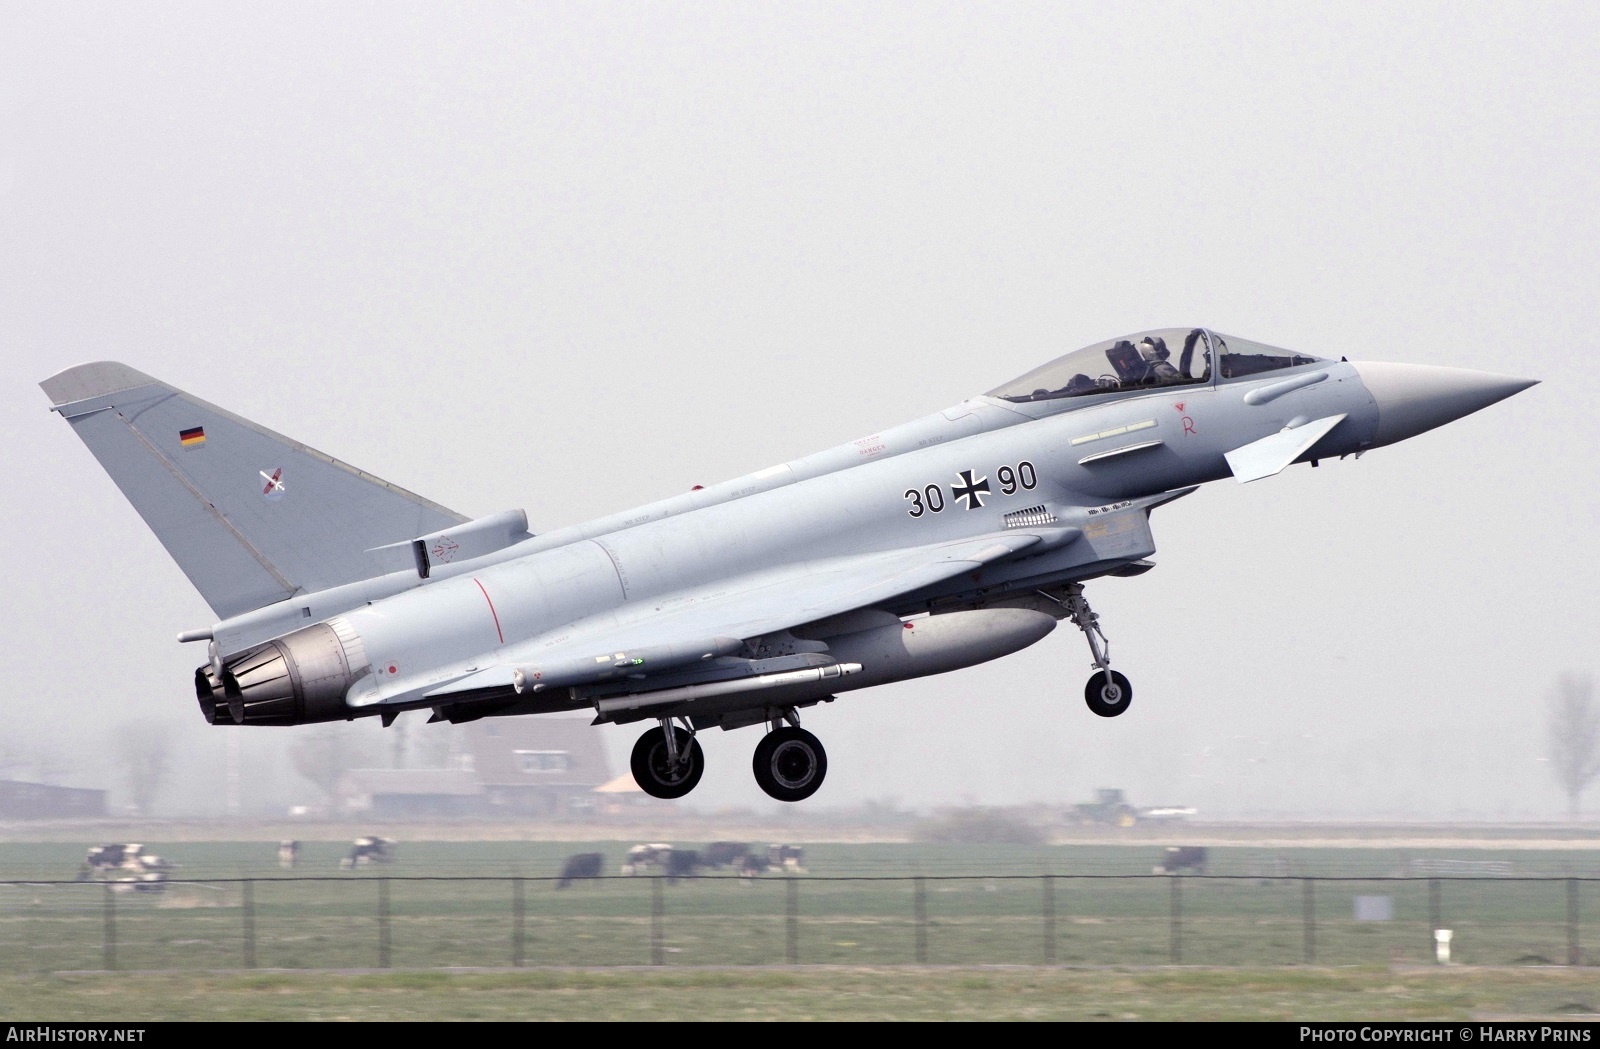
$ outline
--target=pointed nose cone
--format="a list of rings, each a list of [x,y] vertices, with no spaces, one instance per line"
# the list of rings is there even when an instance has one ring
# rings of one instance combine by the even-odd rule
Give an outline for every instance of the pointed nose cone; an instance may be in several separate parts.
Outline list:
[[[1378,406],[1378,427],[1374,445],[1392,444],[1468,415],[1535,385],[1537,381],[1451,367],[1375,362],[1353,363],[1362,381]]]

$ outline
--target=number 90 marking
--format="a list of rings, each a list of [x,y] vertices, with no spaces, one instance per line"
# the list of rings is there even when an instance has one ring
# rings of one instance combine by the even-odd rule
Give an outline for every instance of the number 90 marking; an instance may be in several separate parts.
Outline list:
[[[1008,496],[1016,493],[1019,487],[1026,490],[1034,489],[1037,484],[1036,470],[1031,462],[1023,461],[1014,469],[1008,465],[1000,466],[996,473],[1003,494]]]

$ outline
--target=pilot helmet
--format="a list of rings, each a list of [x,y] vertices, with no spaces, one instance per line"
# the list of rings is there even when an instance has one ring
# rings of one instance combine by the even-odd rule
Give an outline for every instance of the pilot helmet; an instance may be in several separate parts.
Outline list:
[[[1171,356],[1163,338],[1159,336],[1146,336],[1139,342],[1138,347],[1141,356],[1146,362],[1165,361]]]

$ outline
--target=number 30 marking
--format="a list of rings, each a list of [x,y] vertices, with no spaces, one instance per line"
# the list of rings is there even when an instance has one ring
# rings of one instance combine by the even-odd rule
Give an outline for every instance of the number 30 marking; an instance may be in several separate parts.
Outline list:
[[[909,516],[916,518],[923,516],[925,512],[939,513],[946,507],[941,487],[935,484],[930,484],[920,491],[916,489],[908,489],[903,494],[903,498],[911,500],[913,505],[908,511]]]

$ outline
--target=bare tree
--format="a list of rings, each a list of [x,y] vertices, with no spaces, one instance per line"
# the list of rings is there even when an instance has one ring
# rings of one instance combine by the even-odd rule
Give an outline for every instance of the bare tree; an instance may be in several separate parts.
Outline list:
[[[442,768],[448,764],[453,741],[465,732],[465,728],[455,726],[447,722],[423,725],[408,738],[409,755],[413,767],[428,769]]]
[[[292,759],[296,772],[321,790],[331,804],[337,801],[336,793],[340,781],[351,769],[372,766],[375,739],[370,736],[357,737],[348,725],[335,724],[301,732],[292,749]]]
[[[1568,672],[1561,675],[1551,699],[1550,714],[1551,763],[1558,782],[1568,799],[1570,816],[1575,819],[1579,812],[1581,794],[1600,771],[1600,708],[1595,704],[1593,675]]]
[[[60,751],[46,743],[36,740],[24,744],[14,739],[0,740],[0,779],[26,779],[57,786],[73,768]]]
[[[117,734],[116,753],[123,781],[127,789],[130,802],[140,815],[149,815],[160,792],[171,772],[171,731],[167,726],[143,722],[123,725]]]
[[[40,783],[52,785],[61,785],[66,777],[73,769],[72,765],[59,750],[49,747],[36,748],[33,765],[34,773]]]
[[[399,716],[391,724],[388,730],[391,736],[391,767],[395,769],[406,769],[407,749],[407,730],[410,722],[403,716]]]
[[[0,779],[16,779],[21,777],[29,764],[27,757],[22,747],[13,738],[0,739]]]

